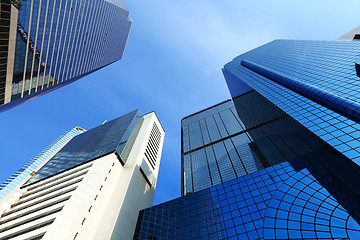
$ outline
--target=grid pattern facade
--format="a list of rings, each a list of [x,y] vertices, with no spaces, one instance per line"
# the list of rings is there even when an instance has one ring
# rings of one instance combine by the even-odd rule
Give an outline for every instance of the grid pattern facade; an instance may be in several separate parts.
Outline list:
[[[144,210],[140,213],[134,239],[358,239],[360,232],[360,193],[358,186],[360,179],[360,167],[309,130],[279,109],[271,104],[256,91],[244,88],[242,94],[234,99],[235,106],[243,125],[249,129],[248,134],[271,166],[249,174],[185,196],[181,198]],[[275,120],[265,121],[270,116]],[[204,156],[197,159],[207,161]],[[266,109],[272,112],[269,116]]]
[[[360,226],[343,206],[338,202],[343,200],[337,199],[315,179],[311,172],[314,166],[310,165],[298,171],[296,161],[282,163],[236,179],[218,185],[141,211],[139,215],[138,222],[134,237],[135,240],[174,239],[252,239],[358,239],[360,235]],[[309,157],[310,162],[316,166],[316,154],[315,158]],[[319,170],[326,175],[327,180],[331,179],[331,174],[327,176],[326,171]],[[342,188],[342,195],[348,191]],[[359,168],[356,172],[359,178]]]
[[[308,137],[308,131],[284,112],[258,93],[248,87],[243,93],[232,101],[228,101],[183,119],[182,123],[183,143],[183,189],[184,195],[254,172],[307,154],[321,147],[323,143]]]
[[[307,41],[277,40],[239,56],[225,66],[223,71],[234,77],[230,78],[225,75],[231,93],[234,98],[243,92],[242,88],[236,86],[243,84],[244,82],[261,94],[343,154],[356,163],[360,164],[360,153],[359,149],[360,143],[360,122],[343,113],[310,98],[272,80],[242,65],[242,60],[247,60],[277,72],[286,77],[295,79],[299,82],[313,86],[321,90],[315,93],[325,92],[335,100],[341,98],[359,105],[359,92],[358,79],[355,68],[355,62],[359,55],[359,42]],[[336,103],[340,106],[344,101]]]
[[[18,14],[17,30],[13,76],[11,88],[11,101],[25,97],[29,99],[69,83],[122,58],[132,21],[128,16],[129,12],[122,0],[111,1],[103,0],[83,0],[79,1],[67,0],[32,0],[22,2]],[[18,104],[22,101],[17,101],[12,104]]]
[[[6,196],[9,193],[34,171],[45,161],[53,154],[59,150],[68,140],[84,132],[85,131],[79,128],[75,128],[70,131],[64,133],[36,156],[4,182],[0,186],[0,200]]]
[[[268,206],[264,220],[264,239],[360,239],[360,226],[328,191],[323,187],[319,183],[306,169],[295,174],[282,185],[274,194]]]
[[[265,169],[259,171],[194,193],[147,209],[140,211],[137,227],[135,231],[134,239],[155,239],[159,240],[164,239],[256,239],[262,236],[263,217],[265,216],[267,206],[272,196],[278,187],[295,172],[288,163],[283,163],[276,166]]]
[[[242,55],[225,65],[223,70],[243,131],[248,137],[261,155],[260,160],[263,169],[231,180],[206,189],[196,188],[195,181],[211,181],[213,176],[210,170],[206,147],[211,146],[214,152],[228,156],[226,163],[232,166],[231,151],[225,147],[223,151],[214,148],[213,144],[233,138],[229,136],[212,143],[209,131],[217,130],[220,137],[224,136],[216,124],[209,130],[206,118],[216,113],[206,114],[209,109],[185,118],[182,123],[183,144],[182,148],[184,173],[183,182],[185,193],[195,192],[184,197],[141,211],[134,239],[360,239],[360,191],[358,185],[360,181],[359,152],[360,140],[359,129],[359,87],[355,61],[359,58],[359,43],[349,42],[301,41],[281,40],[272,42]],[[203,174],[196,173],[199,169],[205,169]],[[244,150],[237,156],[242,159]],[[204,134],[202,125],[207,127]],[[225,111],[221,108],[217,112]],[[220,161],[216,159],[217,166]]]
[[[33,183],[54,175],[83,164],[95,159],[116,151],[122,151],[135,126],[138,119],[141,115],[140,111],[136,110],[118,118],[92,129],[77,136],[72,139],[57,153],[25,184],[26,186]],[[120,156],[121,152],[118,152],[117,155]],[[121,149],[117,146],[122,145]]]

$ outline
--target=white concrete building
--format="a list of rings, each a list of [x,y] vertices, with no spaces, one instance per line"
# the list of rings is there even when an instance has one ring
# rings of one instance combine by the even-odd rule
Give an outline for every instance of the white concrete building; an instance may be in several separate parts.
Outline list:
[[[131,122],[120,135],[113,137],[112,133],[117,131],[116,119],[75,137],[67,144],[37,172],[29,175],[26,180],[33,179],[24,184],[19,184],[10,194],[0,201],[0,239],[115,239],[132,239],[135,228],[139,210],[152,206],[156,185],[164,136],[164,131],[154,112],[140,116],[138,111],[133,113]],[[104,136],[110,136],[111,140],[116,139],[116,148],[97,157],[89,159],[48,176],[44,173],[47,163],[50,167],[52,161],[59,162],[66,154],[67,158],[73,146],[91,145],[90,139],[96,142],[96,147],[110,146]],[[83,150],[76,153],[72,152],[78,160],[77,153],[86,154]],[[98,133],[101,133],[101,141],[97,141]],[[108,132],[103,135],[103,129]],[[129,116],[128,114],[118,119]],[[106,145],[102,145],[105,140]],[[64,160],[69,162],[69,158]]]
[[[338,41],[359,41],[360,39],[360,26],[358,26],[356,27],[343,35],[337,39],[335,40]]]

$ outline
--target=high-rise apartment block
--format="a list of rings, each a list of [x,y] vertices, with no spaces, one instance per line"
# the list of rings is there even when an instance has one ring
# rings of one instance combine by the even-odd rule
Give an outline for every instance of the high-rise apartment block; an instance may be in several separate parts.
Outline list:
[[[224,66],[223,72],[233,99],[182,119],[183,163],[183,197],[143,210],[140,213],[134,239],[360,239],[360,191],[358,185],[360,181],[360,102],[358,50],[360,43],[353,41],[299,41],[277,40],[243,54]],[[232,103],[235,107],[237,116],[232,120],[225,120],[225,112],[234,113]],[[213,180],[223,176],[229,179],[216,185]],[[199,185],[199,181],[205,181],[204,185]]]
[[[0,239],[131,239],[134,233],[139,210],[151,206],[153,201],[156,185],[164,136],[164,131],[154,112],[144,115],[137,110],[132,112],[90,130],[86,131],[78,127],[60,137],[33,160],[26,165],[18,172],[8,182],[20,175],[21,170],[26,172],[26,176],[16,182],[12,181],[13,189],[0,202]],[[40,159],[41,163],[36,167],[28,168]],[[9,191],[5,187],[0,192]]]
[[[0,3],[0,106],[0,112],[6,110],[44,94],[70,83],[122,58],[128,37],[132,22],[128,16],[129,12],[123,0],[100,0],[78,1],[54,0],[38,0],[28,1],[14,0],[12,4],[7,0]]]

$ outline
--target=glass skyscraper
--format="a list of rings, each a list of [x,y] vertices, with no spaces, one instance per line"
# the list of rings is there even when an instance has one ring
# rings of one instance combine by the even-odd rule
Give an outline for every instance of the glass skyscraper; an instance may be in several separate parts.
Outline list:
[[[243,130],[242,123],[238,117],[233,102],[229,100],[217,105],[186,117],[182,121],[182,195],[184,195],[204,189],[246,174],[254,166],[246,166],[245,169],[241,162],[239,154],[243,154],[235,149],[239,142],[248,142],[249,140]],[[229,155],[226,154],[228,151]]]
[[[227,109],[233,109],[230,101],[226,102],[228,106],[222,109],[218,105],[183,119],[182,125],[183,137],[183,191],[185,196],[141,211],[139,217],[134,239],[360,239],[360,175],[359,160],[360,132],[358,60],[360,43],[354,42],[276,40],[239,56],[224,66],[223,72],[231,94],[241,128],[230,136],[221,133],[227,133],[232,121],[227,121],[222,118],[222,112]],[[212,173],[209,158],[219,170],[223,159],[227,159],[227,165],[234,173],[231,180],[217,184],[211,184]],[[257,166],[254,170],[248,171],[243,174],[235,168],[236,163],[246,169],[246,165]],[[218,132],[223,139],[214,140],[206,136],[211,131]],[[195,182],[210,176],[210,180],[204,180],[209,187],[196,187]],[[211,115],[214,119],[215,127],[209,130],[208,120]],[[247,141],[235,141],[234,136],[246,135]],[[214,144],[223,144],[226,151],[214,148]],[[208,156],[207,147],[211,147],[215,159]],[[233,149],[225,144],[229,139],[232,143]],[[197,151],[205,152],[199,158]]]
[[[0,110],[1,112],[70,83],[122,58],[128,37],[132,22],[129,16],[129,12],[123,0],[86,0],[82,1],[62,0],[32,0],[30,1],[14,1],[16,7],[7,3],[1,3],[0,42],[0,56],[3,60],[0,66]]]
[[[154,112],[142,115],[138,109],[118,118],[87,131],[77,127],[61,136],[0,186],[0,239],[128,239],[132,239],[139,211],[152,205],[155,192],[164,136],[164,131]]]

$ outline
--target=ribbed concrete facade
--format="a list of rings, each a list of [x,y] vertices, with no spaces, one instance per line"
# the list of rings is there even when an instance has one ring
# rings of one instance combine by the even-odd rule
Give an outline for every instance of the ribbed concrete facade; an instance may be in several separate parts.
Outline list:
[[[139,211],[145,208],[152,206],[158,173],[164,136],[164,132],[155,114],[150,113],[138,118],[127,141],[131,148],[125,147],[123,151],[127,151],[125,165],[120,159],[120,154],[115,151],[40,180],[27,184],[0,203],[2,211],[0,219],[0,239],[132,239]]]

